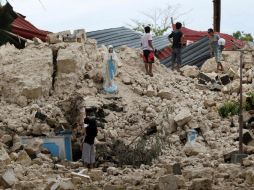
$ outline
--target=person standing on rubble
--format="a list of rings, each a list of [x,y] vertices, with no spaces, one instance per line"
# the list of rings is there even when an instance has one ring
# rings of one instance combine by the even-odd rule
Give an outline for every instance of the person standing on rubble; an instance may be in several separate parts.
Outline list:
[[[106,93],[116,93],[118,90],[118,88],[116,84],[114,84],[113,80],[117,75],[118,62],[119,62],[117,57],[116,53],[115,53],[112,45],[108,46],[108,51],[104,56],[103,72],[103,88]]]
[[[95,137],[96,137],[98,132],[97,127],[97,123],[95,118],[86,118],[84,124],[85,122],[84,126],[85,130],[84,131],[85,134],[84,135],[82,151],[82,158],[83,164],[87,166],[88,170],[94,168],[95,160],[95,147],[94,143],[95,141]]]
[[[150,34],[151,30],[152,29],[148,26],[147,26],[143,29],[145,29],[145,34],[142,36],[141,41],[141,45],[143,52],[143,58],[145,65],[146,74],[151,76],[152,77],[153,77],[152,66],[155,60],[154,55],[154,49],[152,41],[152,35]]]
[[[171,42],[172,42],[172,62],[173,67],[171,68],[175,69],[175,68],[179,71],[182,61],[181,54],[182,50],[183,38],[183,33],[181,32],[182,24],[179,22],[177,22],[176,25],[176,30],[172,31],[172,32],[168,37],[169,41]],[[171,38],[173,38],[173,43],[171,40]]]
[[[214,55],[217,65],[217,73],[219,70],[224,71],[223,64],[222,66],[221,59],[221,52],[220,47],[218,42],[220,38],[221,37],[217,34],[215,34],[213,29],[211,28],[209,28],[208,31],[208,35],[210,40],[209,44],[210,50],[210,54],[212,58]]]

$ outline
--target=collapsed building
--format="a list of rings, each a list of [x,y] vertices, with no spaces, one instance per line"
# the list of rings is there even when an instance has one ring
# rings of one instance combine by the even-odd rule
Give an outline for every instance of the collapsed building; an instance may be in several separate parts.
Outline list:
[[[171,70],[158,62],[154,66],[154,78],[148,77],[145,73],[139,45],[135,48],[116,38],[119,29],[109,29],[115,33],[106,36],[101,31],[86,33],[82,30],[72,34],[68,32],[50,35],[50,40],[56,44],[50,44],[39,41],[27,43],[26,48],[18,49],[8,43],[0,47],[0,152],[0,188],[25,189],[102,189],[106,190],[127,189],[165,190],[170,189],[194,190],[211,189],[252,189],[254,184],[254,151],[251,112],[245,111],[243,120],[251,125],[244,127],[244,152],[249,156],[243,159],[243,167],[234,163],[233,153],[238,150],[238,117],[226,118],[221,118],[217,110],[225,101],[232,100],[238,101],[239,81],[239,52],[223,52],[223,65],[230,80],[224,80],[224,74],[213,73],[216,69],[215,59],[209,59],[200,67],[187,65],[181,68],[181,73]],[[82,167],[79,143],[80,133],[77,122],[85,117],[95,117],[99,124],[99,130],[97,140],[97,168],[89,172]],[[120,60],[119,71],[116,81],[119,88],[119,93],[109,95],[102,92],[102,77],[101,70],[102,66],[103,44],[107,45],[112,44],[117,47],[117,55]],[[244,55],[244,86],[243,91],[246,96],[253,91],[253,55],[252,51],[247,51]],[[194,143],[188,142],[187,134],[193,129],[197,130],[197,137]],[[218,75],[221,80],[219,89],[210,88]],[[159,37],[158,46],[166,41],[167,37]],[[98,41],[91,39],[98,35],[103,35]],[[137,40],[136,34],[127,36]],[[254,48],[245,46],[245,49],[250,50]]]

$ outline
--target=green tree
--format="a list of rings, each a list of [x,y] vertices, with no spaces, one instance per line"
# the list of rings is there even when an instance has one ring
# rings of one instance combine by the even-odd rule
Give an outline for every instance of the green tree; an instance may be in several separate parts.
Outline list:
[[[131,20],[132,23],[128,25],[134,30],[140,32],[144,33],[144,27],[148,25],[152,28],[152,34],[156,36],[160,36],[166,34],[164,33],[168,32],[171,27],[171,18],[173,18],[173,20],[177,20],[182,16],[186,14],[186,12],[180,13],[180,9],[181,7],[179,4],[175,6],[169,5],[162,9],[160,8],[155,8],[145,12],[140,13],[144,16],[144,20],[132,19]]]
[[[243,31],[235,31],[237,32],[233,33],[233,37],[237,39],[241,39],[240,40],[253,42],[253,37],[251,33],[246,33]]]

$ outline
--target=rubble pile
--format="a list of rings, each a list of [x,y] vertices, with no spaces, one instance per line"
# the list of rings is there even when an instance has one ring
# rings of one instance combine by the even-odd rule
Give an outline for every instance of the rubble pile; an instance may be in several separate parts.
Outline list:
[[[239,54],[235,52],[228,52],[223,54],[227,77],[212,73],[216,68],[216,64],[213,59],[207,61],[200,70],[196,67],[188,66],[182,68],[182,75],[163,66],[158,63],[154,63],[154,77],[146,76],[140,50],[122,46],[116,50],[120,62],[116,79],[119,90],[117,94],[105,94],[102,90],[102,70],[104,47],[98,48],[95,41],[87,38],[83,43],[62,43],[53,45],[41,44],[31,44],[23,50],[18,50],[9,45],[0,47],[0,107],[0,188],[25,189],[102,189],[106,190],[133,189],[161,190],[174,189],[200,190],[205,189],[251,189],[254,185],[254,156],[250,155],[243,159],[244,168],[236,164],[226,163],[225,156],[238,149],[238,120],[237,116],[230,118],[221,118],[218,113],[218,107],[227,100],[238,98],[239,78]],[[99,124],[98,142],[97,147],[98,167],[88,172],[79,160],[79,129],[78,122],[83,119],[82,112],[89,116],[95,116]],[[121,164],[113,155],[117,140],[121,141],[126,147],[131,147],[143,138],[152,143],[159,139],[160,143],[161,155],[153,159],[152,165],[143,164],[135,166]],[[73,162],[60,159],[52,156],[49,151],[41,146],[42,142],[39,137],[53,137],[62,129],[72,131]],[[253,73],[252,62],[252,54],[246,54],[244,69],[245,93],[250,92],[252,88]],[[187,133],[194,128],[197,132],[196,143],[187,143]],[[254,148],[250,141],[245,146],[245,152],[249,154],[254,153]],[[33,141],[27,144],[22,143],[23,136],[33,137]],[[53,65],[53,50],[57,50],[57,65]],[[251,117],[247,111],[244,116],[245,122]],[[251,129],[246,131],[252,139]],[[236,127],[230,127],[232,119]]]

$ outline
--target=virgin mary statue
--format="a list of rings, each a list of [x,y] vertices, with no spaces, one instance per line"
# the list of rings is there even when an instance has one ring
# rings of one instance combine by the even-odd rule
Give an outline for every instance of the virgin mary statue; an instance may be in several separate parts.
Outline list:
[[[114,82],[114,78],[115,78],[117,74],[117,70],[118,60],[116,53],[114,51],[113,46],[109,45],[111,46],[108,46],[108,51],[105,55],[104,57],[103,72],[103,88],[106,93],[115,93],[118,91],[118,87],[117,86]]]

